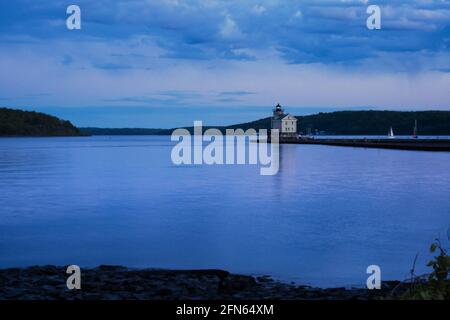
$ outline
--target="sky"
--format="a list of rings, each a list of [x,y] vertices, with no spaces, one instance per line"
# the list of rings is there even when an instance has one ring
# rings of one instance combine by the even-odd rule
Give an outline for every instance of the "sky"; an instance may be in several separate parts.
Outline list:
[[[166,128],[189,125],[195,120],[202,120],[208,125],[233,124],[269,116],[274,105],[280,103],[291,113],[298,115],[324,111],[362,109],[415,110],[450,110],[450,0],[391,0],[387,1],[349,0],[235,0],[67,0],[1,0],[0,5],[0,106],[47,112],[72,121],[77,126]],[[67,6],[75,4],[81,8],[81,30],[67,30]],[[378,5],[381,10],[381,30],[369,30],[366,25],[368,5]]]

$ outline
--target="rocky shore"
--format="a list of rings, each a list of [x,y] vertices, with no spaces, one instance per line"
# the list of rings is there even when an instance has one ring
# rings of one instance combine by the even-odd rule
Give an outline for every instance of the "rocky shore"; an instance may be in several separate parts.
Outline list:
[[[275,281],[268,276],[256,277],[232,274],[222,270],[176,270],[154,269],[135,269],[118,266],[101,266],[94,268],[81,270],[81,290],[68,290],[66,284],[66,280],[70,275],[66,274],[66,268],[54,266],[36,266],[25,268],[13,268],[0,270],[0,300],[116,300],[129,299],[136,300],[149,299],[153,300],[202,299],[222,299],[239,300],[250,299],[303,300],[320,300],[324,299],[341,300],[351,300],[389,299],[392,290],[399,282],[384,282],[381,290],[335,288],[325,289],[283,283]]]

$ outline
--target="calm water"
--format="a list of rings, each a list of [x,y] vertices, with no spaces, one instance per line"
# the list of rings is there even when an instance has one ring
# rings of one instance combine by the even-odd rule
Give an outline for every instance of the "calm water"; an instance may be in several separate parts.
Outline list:
[[[342,136],[336,135],[314,135],[316,136],[311,136],[315,139],[386,139],[390,138],[386,135],[382,136],[366,135],[368,136],[356,135],[355,136],[347,135]],[[394,140],[395,142],[395,139],[409,139],[417,141],[418,140],[429,140],[433,139],[434,140],[450,140],[450,136],[418,136],[418,138],[413,138],[410,134],[409,136],[395,135]]]
[[[304,145],[282,145],[281,168],[277,176],[260,176],[258,166],[173,166],[170,159],[171,144],[170,137],[89,137],[85,138],[9,138],[0,140],[0,267],[24,266],[38,264],[77,264],[83,266],[94,266],[100,264],[117,264],[140,267],[187,268],[220,268],[248,274],[269,274],[279,278],[322,286],[345,285],[365,285],[366,267],[371,264],[380,264],[383,279],[402,279],[408,274],[415,255],[419,252],[418,271],[423,273],[429,245],[438,234],[444,236],[450,224],[450,153],[436,153]]]

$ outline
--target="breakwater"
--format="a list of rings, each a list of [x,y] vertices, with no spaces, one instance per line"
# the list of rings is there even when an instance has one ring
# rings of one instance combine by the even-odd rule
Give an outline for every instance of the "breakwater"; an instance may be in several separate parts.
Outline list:
[[[280,141],[287,144],[306,144],[327,145],[334,146],[353,147],[376,148],[406,150],[429,151],[442,151],[450,152],[450,140],[430,139],[365,139],[361,138],[355,139],[328,139],[322,138],[318,139],[310,138],[285,138]]]

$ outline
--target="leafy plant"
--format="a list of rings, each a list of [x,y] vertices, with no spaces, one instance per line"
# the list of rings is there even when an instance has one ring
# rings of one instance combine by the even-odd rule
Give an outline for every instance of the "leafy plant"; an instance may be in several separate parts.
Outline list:
[[[447,251],[442,245],[440,240],[436,239],[434,243],[430,247],[430,253],[438,253],[438,255],[434,257],[434,259],[428,262],[427,266],[432,267],[433,270],[428,277],[429,286],[432,290],[435,296],[440,299],[450,299],[450,285],[449,281],[450,261],[450,256],[447,255]]]
[[[446,300],[450,299],[450,281],[449,277],[450,271],[450,258],[447,253],[447,249],[442,244],[440,239],[438,238],[430,245],[430,252],[435,254],[434,258],[428,262],[427,266],[432,268],[432,272],[427,275],[420,277],[412,277],[409,289],[402,296],[402,298],[409,299],[440,300]],[[450,227],[447,233],[448,240],[450,240]]]

